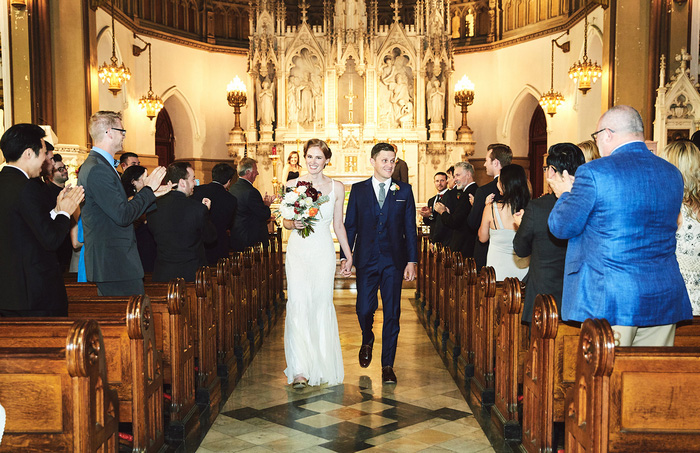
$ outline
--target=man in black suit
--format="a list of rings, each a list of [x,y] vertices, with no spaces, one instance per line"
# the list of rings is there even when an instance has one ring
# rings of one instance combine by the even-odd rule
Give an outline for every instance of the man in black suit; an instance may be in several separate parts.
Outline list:
[[[440,215],[434,212],[434,206],[436,202],[443,202],[443,196],[448,192],[447,183],[447,176],[445,172],[437,172],[434,177],[434,185],[439,193],[429,199],[427,205],[421,209],[420,213],[423,218],[423,223],[430,226],[430,241],[434,243],[439,243],[447,246],[452,235],[452,231],[445,226]]]
[[[409,183],[408,167],[407,163],[403,160],[397,157],[395,162],[395,168],[392,174],[392,180],[400,182]],[[397,156],[398,156],[398,151],[396,145],[392,145],[396,151]]]
[[[239,180],[229,188],[229,192],[236,198],[238,207],[230,237],[231,250],[235,252],[243,251],[248,247],[259,243],[268,244],[268,232],[267,223],[271,216],[271,212],[269,207],[273,198],[267,195],[263,198],[260,193],[253,185],[258,173],[256,160],[245,157],[239,163],[238,170]]]
[[[567,240],[558,239],[549,231],[548,220],[549,216],[557,200],[556,194],[550,193],[537,199],[531,200],[525,209],[514,215],[515,222],[519,225],[513,243],[515,253],[521,257],[530,256],[530,264],[528,273],[524,280],[527,286],[522,314],[522,320],[527,323],[531,322],[535,299],[537,294],[551,294],[554,298],[561,314],[561,304],[567,244]],[[571,143],[559,143],[549,148],[547,158],[547,165],[543,168],[546,179],[550,179],[566,170],[570,175],[574,175],[578,167],[585,163],[585,158],[581,150],[575,145]]]
[[[235,174],[235,170],[229,164],[219,163],[212,168],[212,183],[196,187],[192,198],[197,201],[202,201],[205,197],[212,201],[209,211],[211,220],[216,227],[217,235],[216,243],[206,248],[206,255],[208,264],[213,266],[217,264],[218,260],[229,256],[229,249],[230,245],[229,232],[233,225],[237,208],[237,199],[228,192]]]
[[[209,219],[210,199],[204,198],[200,201],[191,198],[195,183],[195,174],[189,162],[176,162],[169,165],[166,172],[165,181],[176,185],[174,190],[155,201],[157,209],[147,214],[147,223],[157,244],[157,255],[152,280],[156,282],[167,282],[174,278],[180,277],[190,282],[194,282],[197,269],[207,264],[204,244],[216,242],[216,228]]]
[[[468,218],[469,227],[477,232],[481,224],[483,211],[485,206],[485,200],[490,194],[494,194],[494,201],[500,201],[501,196],[497,186],[498,177],[500,174],[501,168],[511,163],[513,153],[508,145],[498,143],[487,146],[487,154],[484,165],[487,175],[492,176],[494,180],[482,186],[476,191],[472,208]],[[482,243],[475,237],[474,256],[476,262],[477,270],[486,265],[486,260],[488,249],[488,243]]]
[[[42,186],[47,196],[47,201],[51,209],[59,193],[63,190],[68,179],[68,170],[64,163],[60,154],[53,154],[47,167],[46,171],[48,182]],[[72,257],[73,249],[70,235],[67,235],[63,242],[56,251],[59,262],[62,272],[67,271]],[[49,144],[47,141],[47,152],[49,148]],[[50,146],[52,151],[54,146]]]
[[[87,280],[97,284],[99,296],[126,296],[144,293],[143,278],[144,274],[137,246],[133,223],[137,219],[153,204],[157,196],[169,192],[170,186],[159,187],[165,173],[165,167],[158,167],[144,179],[145,186],[129,201],[115,167],[117,163],[114,159],[115,154],[121,150],[126,133],[119,113],[108,111],[99,111],[91,116],[88,128],[94,144],[79,173],[78,181],[85,189],[85,202],[81,212],[84,231],[84,251]]]
[[[68,188],[61,191],[55,200],[55,209],[46,210],[41,184],[30,182],[30,178],[38,178],[46,159],[45,131],[38,126],[31,124],[18,124],[9,128],[0,139],[0,147],[8,164],[0,172],[0,269],[0,316],[67,316],[67,297],[55,251],[69,232],[71,215],[83,199],[83,188]]]
[[[467,220],[472,208],[470,201],[470,197],[477,191],[477,186],[474,180],[474,168],[469,162],[460,162],[455,164],[454,175],[455,188],[451,191],[451,199],[446,203],[452,202],[453,206],[449,206],[442,202],[437,202],[434,207],[435,211],[440,214],[443,224],[453,232],[450,240],[447,246],[454,252],[461,252],[463,257],[469,257],[473,256],[474,246],[476,231],[470,228]]]

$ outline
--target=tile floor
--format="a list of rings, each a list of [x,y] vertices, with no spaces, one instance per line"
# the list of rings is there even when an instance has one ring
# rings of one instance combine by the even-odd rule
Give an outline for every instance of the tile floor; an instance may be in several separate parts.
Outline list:
[[[358,451],[396,452],[443,451],[468,452],[490,452],[494,451],[420,323],[409,300],[414,295],[414,289],[403,289],[401,325],[395,368],[398,382],[397,386],[383,386],[381,382],[380,349],[381,311],[377,312],[375,323],[376,334],[374,358],[369,368],[362,369],[356,361],[361,339],[354,308],[355,294],[353,289],[336,290],[335,297],[345,368],[345,381],[343,385],[312,387],[296,391],[286,384],[283,338],[284,321],[278,322],[231,395],[197,452],[276,451],[280,452],[309,451],[353,452]]]

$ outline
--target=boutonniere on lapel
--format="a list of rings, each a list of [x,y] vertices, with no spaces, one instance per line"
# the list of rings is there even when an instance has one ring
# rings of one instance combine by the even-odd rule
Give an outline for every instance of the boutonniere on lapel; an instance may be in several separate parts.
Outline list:
[[[399,190],[399,185],[396,183],[392,183],[391,187],[390,185],[390,189],[395,195],[395,192]]]

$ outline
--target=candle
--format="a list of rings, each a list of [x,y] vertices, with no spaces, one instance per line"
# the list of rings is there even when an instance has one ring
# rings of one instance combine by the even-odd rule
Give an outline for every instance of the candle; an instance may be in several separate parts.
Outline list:
[[[272,155],[277,155],[277,150],[276,146],[273,146],[271,152]]]

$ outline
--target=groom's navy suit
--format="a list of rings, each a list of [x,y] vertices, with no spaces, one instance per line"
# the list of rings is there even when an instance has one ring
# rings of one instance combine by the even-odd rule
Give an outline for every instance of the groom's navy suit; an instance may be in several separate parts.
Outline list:
[[[374,314],[378,306],[377,289],[381,291],[384,318],[382,334],[382,366],[393,366],[399,329],[401,287],[405,268],[408,262],[417,262],[416,208],[411,187],[408,183],[398,182],[398,190],[391,190],[393,180],[387,180],[385,204],[380,208],[371,178],[353,185],[350,193],[345,223],[349,243],[353,253],[353,262],[356,268],[357,280],[357,298],[356,309],[362,333],[362,345],[373,345],[374,337],[372,330]]]

